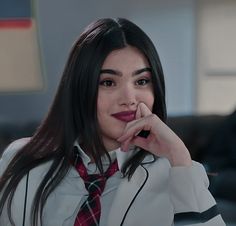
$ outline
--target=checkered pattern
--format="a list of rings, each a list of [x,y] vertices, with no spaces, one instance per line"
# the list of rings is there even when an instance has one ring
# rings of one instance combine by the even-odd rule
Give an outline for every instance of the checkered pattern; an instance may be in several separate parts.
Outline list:
[[[83,163],[82,159],[78,156],[77,155],[77,159],[75,167],[77,170],[82,179],[84,180],[85,186],[89,194],[87,199],[82,205],[77,216],[75,221],[74,226],[99,226],[101,211],[100,197],[105,187],[106,180],[111,176],[117,171],[118,171],[118,167],[117,160],[114,161],[103,175],[99,174],[92,174],[88,175],[87,170]]]

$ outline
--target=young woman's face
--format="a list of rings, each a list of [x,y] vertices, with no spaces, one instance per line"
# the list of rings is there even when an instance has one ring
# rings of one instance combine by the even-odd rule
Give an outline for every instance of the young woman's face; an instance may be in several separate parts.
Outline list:
[[[135,114],[139,103],[145,103],[149,109],[152,110],[154,99],[153,89],[151,77],[150,66],[144,55],[136,48],[129,46],[122,49],[113,51],[108,55],[103,64],[101,71],[98,93],[97,107],[98,121],[101,129],[103,142],[106,148],[109,151],[119,147],[121,145],[116,141],[121,135],[127,123],[135,119]]]

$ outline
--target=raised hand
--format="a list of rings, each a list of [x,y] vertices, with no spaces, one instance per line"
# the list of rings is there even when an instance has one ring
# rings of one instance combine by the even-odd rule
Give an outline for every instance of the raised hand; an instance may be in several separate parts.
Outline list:
[[[160,119],[157,115],[153,114],[150,110],[144,103],[140,103],[137,108],[136,115],[136,119],[128,123],[127,123],[126,127],[123,132],[122,136],[117,139],[121,144],[121,149],[124,151],[128,151],[130,145],[135,145],[144,149],[152,153],[157,156],[162,157],[166,157],[169,161],[172,166],[191,166],[192,164],[191,158],[189,152],[184,144],[180,138],[164,123]],[[146,138],[138,136],[141,130],[150,131],[149,135]]]

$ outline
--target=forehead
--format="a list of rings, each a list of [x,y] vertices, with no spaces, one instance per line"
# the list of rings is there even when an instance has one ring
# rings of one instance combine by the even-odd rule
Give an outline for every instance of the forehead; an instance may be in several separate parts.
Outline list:
[[[150,66],[147,59],[141,51],[136,48],[131,46],[127,46],[127,47],[121,49],[115,50],[110,53],[109,53],[104,62],[102,68],[107,68],[120,69],[129,67],[130,68],[139,69],[145,67],[150,67]]]

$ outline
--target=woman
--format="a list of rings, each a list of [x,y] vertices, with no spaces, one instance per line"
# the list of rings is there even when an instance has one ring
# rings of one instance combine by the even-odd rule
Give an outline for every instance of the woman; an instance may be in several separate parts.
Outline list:
[[[1,214],[0,219],[0,224],[5,226],[10,225],[41,225],[45,226],[54,225],[92,225],[113,226],[160,225],[165,226],[172,225],[180,217],[186,219],[190,216],[195,225],[204,225],[208,226],[225,225],[220,215],[215,212],[216,206],[215,201],[208,190],[208,179],[202,166],[198,163],[192,161],[189,153],[182,141],[165,125],[166,117],[165,92],[163,73],[160,61],[154,46],[151,41],[141,29],[131,22],[125,19],[101,19],[88,26],[73,46],[60,83],[55,99],[47,116],[32,138],[18,140],[12,143],[5,151],[0,163],[1,180],[0,185],[1,196],[0,205]],[[89,182],[92,177],[93,181]]]

